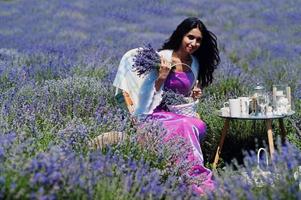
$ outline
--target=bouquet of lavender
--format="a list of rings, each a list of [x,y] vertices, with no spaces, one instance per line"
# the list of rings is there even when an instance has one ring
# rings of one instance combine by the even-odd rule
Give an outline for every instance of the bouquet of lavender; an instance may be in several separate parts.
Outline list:
[[[138,76],[145,75],[146,75],[153,69],[159,69],[160,61],[160,57],[159,55],[150,44],[146,44],[141,48],[138,49],[138,53],[134,56],[134,62],[133,67],[132,65],[134,71],[137,72]]]

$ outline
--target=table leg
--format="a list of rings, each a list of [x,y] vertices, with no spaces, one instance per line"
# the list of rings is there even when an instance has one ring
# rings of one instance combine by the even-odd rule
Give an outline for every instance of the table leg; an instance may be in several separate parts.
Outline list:
[[[283,144],[285,141],[286,133],[283,120],[282,118],[280,120],[279,118],[279,123],[281,138]]]
[[[222,132],[220,141],[218,146],[216,152],[213,164],[213,168],[215,169],[217,165],[219,158],[224,142],[226,134],[229,128],[229,123],[230,119],[225,119],[224,126]]]
[[[273,120],[269,119],[267,121],[266,119],[266,124],[267,130],[268,140],[270,155],[271,159],[273,157],[274,149],[273,133],[272,130],[272,121]]]

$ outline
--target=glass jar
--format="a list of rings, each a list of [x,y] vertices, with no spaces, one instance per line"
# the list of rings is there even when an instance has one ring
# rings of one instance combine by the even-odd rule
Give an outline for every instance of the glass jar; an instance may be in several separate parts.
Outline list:
[[[258,98],[256,97],[261,96],[265,95],[266,91],[265,92],[265,87],[261,85],[258,83],[254,88],[253,93],[253,97]]]
[[[258,83],[255,87],[254,87],[252,96],[251,97],[251,114],[254,115],[262,115],[266,113],[266,107],[268,103],[268,99],[266,91],[264,86]]]

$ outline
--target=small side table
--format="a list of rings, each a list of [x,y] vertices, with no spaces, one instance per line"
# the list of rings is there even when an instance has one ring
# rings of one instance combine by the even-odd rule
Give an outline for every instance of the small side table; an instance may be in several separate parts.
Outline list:
[[[284,125],[283,119],[292,115],[296,112],[293,111],[289,113],[284,115],[274,115],[268,116],[264,115],[260,116],[251,116],[253,115],[246,116],[234,117],[230,116],[218,115],[220,117],[224,119],[224,124],[219,144],[217,148],[213,164],[213,168],[215,169],[217,165],[222,149],[226,135],[229,129],[230,124],[230,120],[264,120],[266,124],[268,140],[269,150],[271,158],[272,158],[274,151],[273,131],[272,130],[272,120],[278,119],[282,141],[284,141],[286,136],[286,131]]]

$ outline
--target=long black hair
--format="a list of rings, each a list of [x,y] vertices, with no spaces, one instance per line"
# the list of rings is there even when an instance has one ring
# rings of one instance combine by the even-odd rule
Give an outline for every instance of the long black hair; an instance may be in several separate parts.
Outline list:
[[[167,41],[163,45],[161,49],[171,49],[176,51],[180,48],[184,35],[190,31],[195,28],[199,28],[199,29],[202,34],[202,38],[200,47],[192,55],[198,60],[199,64],[199,70],[198,79],[202,87],[208,86],[212,82],[213,78],[213,73],[217,66],[220,62],[219,51],[217,45],[217,37],[213,33],[209,31],[201,20],[195,17],[189,17],[184,20],[180,23]]]

